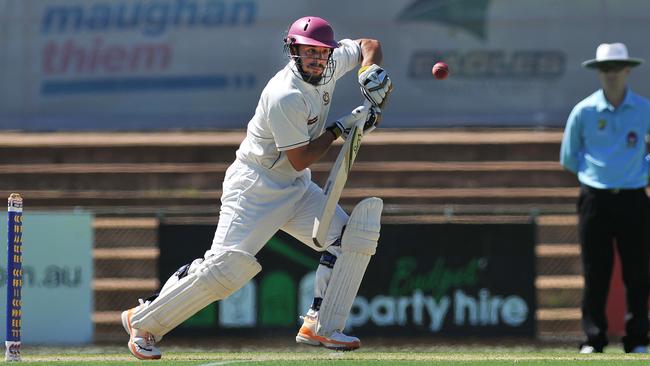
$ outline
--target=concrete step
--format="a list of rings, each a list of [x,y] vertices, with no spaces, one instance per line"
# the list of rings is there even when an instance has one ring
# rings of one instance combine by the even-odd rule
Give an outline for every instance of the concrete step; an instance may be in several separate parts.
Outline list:
[[[580,336],[582,333],[580,321],[581,317],[580,309],[575,307],[567,307],[569,308],[545,309],[538,309],[536,316],[537,318],[537,327],[538,335],[542,337],[552,337],[560,334],[564,336]]]
[[[137,298],[146,298],[159,289],[157,266],[159,252],[157,240],[158,219],[149,217],[96,217],[94,221],[95,237],[95,248],[93,252],[95,271],[93,284],[94,294],[94,311],[120,311],[137,305]],[[101,327],[96,330],[96,334],[101,334]]]
[[[571,307],[580,307],[582,295],[582,288],[550,288],[538,288],[537,292],[538,308],[548,309]]]
[[[53,189],[70,190],[159,190],[188,189],[205,190],[219,188],[224,177],[228,164],[224,163],[156,163],[140,164],[20,164],[0,165],[0,186],[21,190]],[[557,162],[492,162],[415,162],[409,161],[383,162],[358,162],[351,173],[346,186],[353,188],[373,187],[378,188],[403,187],[469,188],[478,187],[569,187],[575,184],[575,177],[562,169]],[[313,180],[323,186],[331,168],[331,163],[318,163],[311,168]]]
[[[139,297],[143,299],[150,296],[161,288],[157,278],[96,278],[93,280],[94,302],[94,307],[95,311],[113,311],[118,312],[137,305]]]
[[[558,243],[554,244],[549,244],[541,243],[536,245],[536,255],[539,257],[560,258],[567,257],[575,257],[580,255],[580,248],[578,244],[562,244]]]
[[[579,242],[577,231],[577,214],[571,214],[549,215],[541,215],[538,219],[538,242],[541,243],[551,244],[558,243],[575,243]],[[574,202],[564,202],[568,204],[572,204],[574,208],[578,192],[576,188],[574,198],[566,200]]]
[[[138,278],[142,279],[153,278],[157,278],[157,262],[160,251],[156,248],[134,248],[106,248],[96,249],[93,251],[94,267],[94,279],[109,278]]]
[[[159,288],[153,289],[126,289],[110,291],[109,290],[95,291],[94,294],[94,313],[107,311],[114,312],[120,312],[138,305],[138,299],[145,299],[154,294]]]
[[[537,265],[537,294],[538,306],[543,309],[548,309],[572,307],[579,307],[581,303],[582,291],[582,267],[580,259],[580,249],[578,244],[538,244],[536,247]]]
[[[536,289],[540,308],[552,309],[556,308],[573,307],[579,306],[584,281],[582,275],[567,275],[562,273],[558,273],[553,275],[545,275],[537,276],[536,281]]]
[[[156,291],[158,291],[160,286],[157,278],[94,278],[93,284],[95,311],[110,310],[121,310],[135,306],[138,298],[146,298],[152,295]]]
[[[559,187],[551,188],[529,187],[505,188],[496,187],[484,188],[376,188],[372,187],[356,188],[344,188],[340,202],[345,205],[357,202],[365,197],[374,196],[381,197],[385,204],[486,204],[496,205],[529,204],[567,204],[575,201],[579,190],[575,187]],[[203,206],[207,209],[218,209],[221,190],[214,190],[173,190],[151,191],[111,190],[25,190],[20,191],[29,207],[83,207],[88,208],[112,206],[160,208],[179,206]],[[0,191],[0,195],[8,196],[11,191]]]
[[[467,216],[476,216],[482,219],[492,217],[506,217],[518,218],[523,217],[534,218],[538,221],[540,217],[547,216],[551,216],[570,215],[574,208],[574,204],[570,203],[559,204],[539,203],[517,203],[481,204],[465,203],[461,204],[453,203],[440,203],[422,204],[416,203],[384,204],[382,218],[395,217],[400,216],[409,217],[422,223],[422,218],[430,216],[443,216],[449,219]]]
[[[542,321],[565,320],[579,320],[581,317],[581,312],[579,308],[575,307],[568,307],[564,308],[542,309],[537,311],[536,316],[538,320]]]
[[[233,160],[235,151],[244,137],[244,131],[213,131],[207,132],[99,133],[3,133],[0,137],[0,164],[15,164],[38,163],[48,164],[75,163],[143,163],[166,162],[170,163],[187,162],[199,163],[208,162],[229,162]],[[557,161],[559,154],[559,146],[562,134],[562,130],[489,129],[485,130],[475,129],[454,129],[380,130],[365,136],[358,161],[513,161]],[[338,149],[331,149],[324,159],[333,161]]]
[[[93,282],[93,291],[153,291],[159,288],[159,282],[157,278],[132,278],[128,279],[122,278],[95,278]]]
[[[536,247],[536,267],[538,276],[558,274],[571,275],[582,275],[582,266],[580,258],[580,249],[578,244],[538,244]]]
[[[243,131],[220,131],[207,133],[172,133],[162,132],[140,133],[76,133],[72,132],[58,133],[3,133],[0,137],[0,164],[25,164],[102,163],[144,163],[167,162],[228,162],[234,160],[234,152],[244,136]]]
[[[573,275],[557,274],[554,275],[537,276],[535,285],[537,289],[582,289],[584,284],[583,276],[579,275]]]
[[[158,219],[149,217],[121,217],[117,218],[113,217],[95,217],[93,225],[94,229],[94,249],[103,248],[109,249],[116,248],[149,248],[157,250],[158,242],[157,234],[158,226]],[[111,208],[112,213],[118,213],[121,211],[117,208]]]
[[[93,254],[95,268],[94,279],[94,301],[95,311],[102,311],[109,310],[114,311],[121,310],[137,305],[137,299],[150,296],[154,291],[158,290],[158,282],[157,263],[159,252],[157,241],[158,220],[154,218],[142,217],[96,217],[94,221],[95,237],[95,247]]]

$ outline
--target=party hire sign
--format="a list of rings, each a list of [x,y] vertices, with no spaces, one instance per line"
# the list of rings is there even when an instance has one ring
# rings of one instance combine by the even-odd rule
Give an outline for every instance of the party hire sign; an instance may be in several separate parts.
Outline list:
[[[347,322],[347,330],[355,334],[423,336],[427,335],[454,336],[531,336],[535,335],[534,246],[534,224],[403,224],[399,225],[383,225],[378,249],[369,266]],[[313,298],[313,282],[320,255],[286,234],[279,231],[257,256],[264,269],[256,278],[227,299],[208,306],[186,322],[176,332],[187,334],[228,334],[281,329],[296,329],[299,315],[307,311]],[[212,239],[215,227],[208,225],[162,225],[160,229],[160,270],[161,284],[180,266],[202,256]],[[180,241],[206,244],[193,247],[179,246]]]

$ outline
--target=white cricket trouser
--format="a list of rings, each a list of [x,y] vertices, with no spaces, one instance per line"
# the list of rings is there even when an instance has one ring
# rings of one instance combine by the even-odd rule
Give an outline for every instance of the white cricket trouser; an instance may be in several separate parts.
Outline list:
[[[224,181],[219,221],[211,249],[206,253],[206,257],[213,251],[223,247],[240,250],[256,255],[278,230],[283,230],[316,251],[325,250],[314,246],[312,239],[312,231],[315,217],[325,198],[321,188],[311,181],[311,173],[308,169],[297,179],[281,175],[264,168],[236,160],[227,170]],[[329,245],[340,237],[342,228],[347,223],[348,215],[338,205],[325,242]],[[332,254],[338,254],[338,249],[331,248]]]
[[[341,247],[332,245],[341,235],[342,228],[347,222],[349,217],[338,204],[327,237],[327,248],[319,248],[314,245],[311,236],[315,217],[325,198],[321,188],[311,181],[311,174],[308,169],[298,178],[288,178],[263,168],[236,160],[226,171],[223,187],[220,215],[212,246],[205,254],[205,258],[228,249],[235,249],[256,255],[278,230],[283,230],[316,251],[326,250],[338,257],[341,252]],[[314,289],[314,297],[323,298],[332,273],[332,269],[320,264],[316,270]],[[169,290],[180,280],[174,273],[162,288],[161,293]],[[188,273],[195,271],[204,259],[200,258],[192,262]]]

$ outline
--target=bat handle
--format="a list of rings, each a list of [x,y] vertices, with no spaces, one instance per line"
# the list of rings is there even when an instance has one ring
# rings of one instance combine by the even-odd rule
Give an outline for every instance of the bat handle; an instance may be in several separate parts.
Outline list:
[[[357,126],[362,130],[360,131],[365,131],[366,128],[365,124],[367,121],[363,120],[365,121],[359,121],[357,124]],[[366,98],[363,104],[364,107],[369,108],[372,106],[372,103],[368,100]]]

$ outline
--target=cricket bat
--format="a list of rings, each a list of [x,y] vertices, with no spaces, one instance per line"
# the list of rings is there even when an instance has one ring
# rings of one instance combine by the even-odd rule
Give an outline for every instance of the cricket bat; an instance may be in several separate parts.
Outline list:
[[[326,197],[325,201],[320,210],[315,218],[312,234],[312,240],[317,247],[321,248],[326,245],[326,238],[337,205],[351,169],[360,148],[365,120],[361,120],[352,128],[348,137],[342,147],[333,166],[323,189],[323,193]],[[369,108],[371,104],[367,100],[364,105]]]

